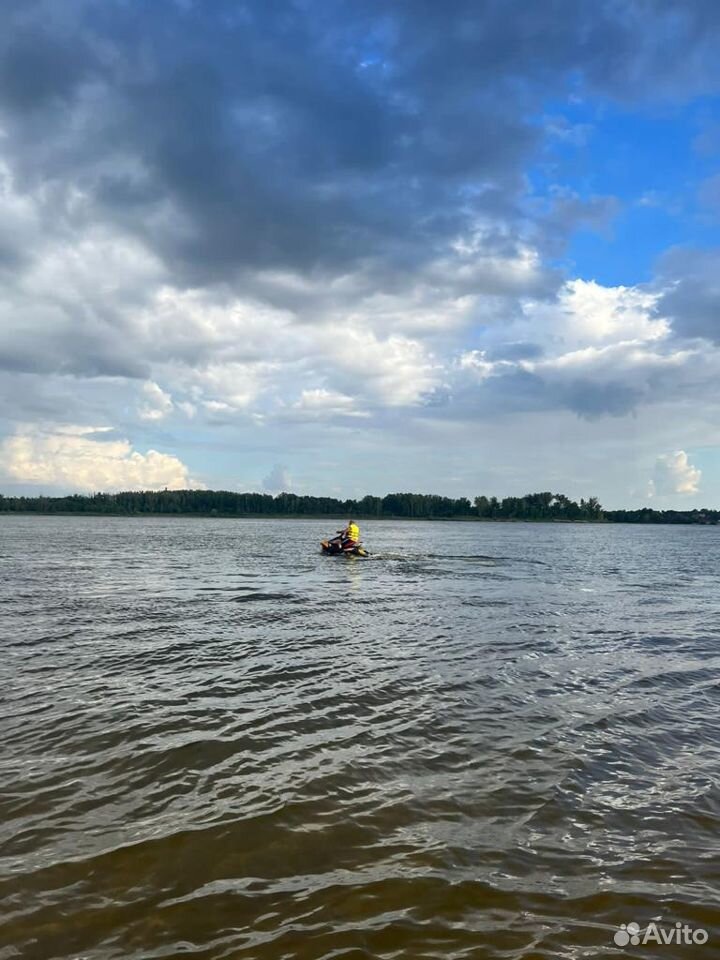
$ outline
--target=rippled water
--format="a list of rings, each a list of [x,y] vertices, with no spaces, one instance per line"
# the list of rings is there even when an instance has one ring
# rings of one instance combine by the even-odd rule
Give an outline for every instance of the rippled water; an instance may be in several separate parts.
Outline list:
[[[647,956],[718,957],[720,782],[720,528],[435,523],[364,523],[370,559],[321,557],[316,547],[337,523],[131,518],[0,517],[2,627],[0,673],[0,958],[218,958],[318,960]],[[708,930],[707,945],[613,946],[620,923],[647,924],[655,918]]]

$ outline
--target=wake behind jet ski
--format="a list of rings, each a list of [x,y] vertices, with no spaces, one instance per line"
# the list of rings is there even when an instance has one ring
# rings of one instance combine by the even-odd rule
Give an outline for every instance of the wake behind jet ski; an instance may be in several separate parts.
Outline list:
[[[341,554],[359,556],[368,556],[368,553],[362,545],[360,541],[360,534],[359,527],[351,519],[344,530],[337,531],[337,536],[331,539],[321,540],[321,548],[324,554]]]

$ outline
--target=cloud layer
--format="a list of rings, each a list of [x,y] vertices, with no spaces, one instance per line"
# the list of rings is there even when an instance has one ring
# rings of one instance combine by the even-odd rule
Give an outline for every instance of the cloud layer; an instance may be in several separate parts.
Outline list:
[[[556,427],[570,415],[587,425],[588,446],[574,451],[592,460],[592,425],[651,414],[641,468],[651,474],[657,456],[684,445],[680,416],[651,413],[692,396],[711,418],[718,346],[717,249],[674,246],[661,257],[654,278],[627,285],[597,283],[573,274],[567,246],[579,232],[608,239],[629,202],[594,186],[592,173],[571,184],[562,181],[569,157],[576,164],[593,136],[593,109],[576,118],[579,103],[634,110],[682,105],[720,92],[720,17],[710,0],[532,4],[513,2],[284,3],[241,6],[234,2],[133,4],[114,0],[7,0],[0,15],[0,382],[5,477],[20,484],[106,489],[118,480],[129,486],[188,483],[188,468],[212,485],[276,482],[290,470],[298,484],[316,489],[340,445],[352,450],[382,493],[384,471],[402,448],[450,450],[463,429],[481,482],[484,437],[502,420],[505,440],[492,461],[513,460],[530,418],[559,461],[572,462]],[[466,480],[444,470],[442,452],[423,482],[442,491]],[[699,201],[715,216],[716,174],[709,173],[696,188]],[[535,471],[506,477],[499,467],[491,482],[528,485]],[[109,442],[85,432],[99,424],[130,440]],[[702,156],[715,156],[710,127],[696,141]],[[404,487],[418,486],[410,453]]]

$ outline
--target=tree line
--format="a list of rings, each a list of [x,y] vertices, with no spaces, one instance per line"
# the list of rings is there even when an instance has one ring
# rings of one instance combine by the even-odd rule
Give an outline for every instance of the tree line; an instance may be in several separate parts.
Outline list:
[[[634,523],[691,524],[707,525],[720,523],[720,511],[711,509],[695,509],[687,511],[669,510],[658,510],[648,507],[635,510],[623,510],[605,511],[605,519],[610,522],[621,523]]]
[[[305,517],[334,516],[359,518],[458,519],[603,520],[603,511],[596,497],[576,502],[562,494],[540,493],[504,498],[478,496],[471,500],[466,497],[454,498],[428,494],[394,493],[382,497],[366,496],[358,500],[308,496],[289,493],[267,494],[201,490],[166,490],[162,491],[131,491],[114,494],[71,495],[60,497],[0,497],[0,512],[79,513],[119,515],[172,514],[240,516],[290,516]]]
[[[202,490],[165,490],[161,491],[135,491],[54,497],[0,496],[0,512],[39,513],[77,513],[119,515],[145,515],[149,514],[254,517],[336,517],[362,519],[376,518],[517,520],[532,521],[576,521],[643,523],[719,523],[720,510],[662,511],[651,509],[605,511],[596,497],[575,501],[562,494],[544,492],[500,499],[484,496],[452,498],[429,494],[393,493],[382,497],[366,496],[358,500],[308,496],[284,492],[276,495]]]

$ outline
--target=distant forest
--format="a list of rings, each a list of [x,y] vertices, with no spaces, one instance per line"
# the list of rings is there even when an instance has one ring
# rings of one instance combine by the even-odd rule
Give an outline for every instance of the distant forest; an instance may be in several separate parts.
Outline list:
[[[707,509],[687,511],[643,509],[604,511],[596,497],[574,501],[564,495],[545,492],[505,498],[478,496],[471,500],[464,497],[456,499],[428,494],[394,493],[382,497],[366,496],[359,500],[347,500],[282,493],[276,495],[199,490],[164,490],[53,497],[0,497],[0,513],[77,513],[130,516],[147,514],[252,517],[336,517],[360,519],[379,518],[541,521],[717,524],[720,520],[720,511]]]

